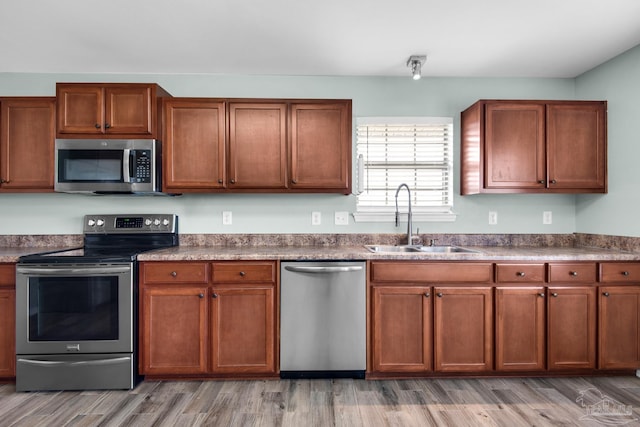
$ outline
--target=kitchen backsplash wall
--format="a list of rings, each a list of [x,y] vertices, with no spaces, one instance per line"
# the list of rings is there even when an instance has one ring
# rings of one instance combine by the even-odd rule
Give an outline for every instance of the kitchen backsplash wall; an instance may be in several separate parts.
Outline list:
[[[454,118],[454,212],[458,215],[455,222],[413,222],[421,233],[532,234],[560,234],[585,233],[621,236],[640,236],[640,224],[638,220],[640,176],[637,172],[637,160],[640,156],[640,146],[637,142],[637,100],[640,96],[637,73],[640,62],[640,47],[637,47],[575,79],[465,78],[440,78],[428,77],[415,81],[409,78],[233,76],[217,75],[154,75],[38,74],[0,73],[0,96],[54,96],[56,82],[156,82],[175,96],[196,97],[348,98],[353,100],[353,118],[365,116],[447,116]],[[495,195],[459,196],[460,112],[477,100],[486,98],[507,99],[608,99],[609,193],[604,195]],[[406,233],[404,217],[398,228],[392,223],[356,223],[349,216],[349,226],[334,225],[334,212],[354,212],[357,196],[285,194],[194,194],[175,197],[88,196],[57,194],[0,194],[0,235],[31,234],[80,234],[82,216],[91,213],[177,213],[180,218],[180,232],[190,234],[303,233],[307,234]],[[314,210],[322,213],[322,225],[311,226],[311,214]],[[222,225],[222,211],[232,211],[233,225]],[[543,211],[552,211],[553,224],[542,225]],[[488,225],[489,211],[498,212],[498,224]]]

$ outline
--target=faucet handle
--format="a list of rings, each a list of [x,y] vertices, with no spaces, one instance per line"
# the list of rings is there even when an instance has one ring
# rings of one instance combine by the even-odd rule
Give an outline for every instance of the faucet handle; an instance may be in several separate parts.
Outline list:
[[[429,245],[431,246],[435,246],[435,244],[437,240],[438,239],[430,239]]]

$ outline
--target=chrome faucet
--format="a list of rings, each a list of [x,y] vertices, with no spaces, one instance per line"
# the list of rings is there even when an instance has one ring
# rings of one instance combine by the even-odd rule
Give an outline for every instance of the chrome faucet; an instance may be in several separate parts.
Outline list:
[[[396,208],[395,215],[395,222],[396,228],[399,224],[398,196],[400,191],[403,187],[407,189],[408,195],[408,208],[407,239],[407,245],[413,245],[412,220],[412,214],[411,193],[409,188],[406,183],[401,183],[398,187],[396,191],[395,198],[395,204]]]

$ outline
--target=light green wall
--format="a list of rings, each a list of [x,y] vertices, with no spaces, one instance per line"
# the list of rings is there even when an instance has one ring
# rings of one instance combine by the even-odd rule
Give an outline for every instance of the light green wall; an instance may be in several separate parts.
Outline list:
[[[638,101],[640,97],[640,45],[580,76],[576,80],[576,92],[579,99],[606,99],[608,103],[608,165],[609,193],[603,197],[587,195],[577,197],[576,210],[576,231],[588,233],[640,237],[640,134],[638,130],[640,123],[640,112]]]
[[[354,116],[402,116],[409,115],[450,116],[454,118],[455,156],[459,156],[459,113],[479,98],[512,99],[575,99],[575,79],[503,79],[424,78],[416,82],[409,77],[397,78],[235,76],[215,75],[104,75],[0,74],[0,96],[54,96],[56,82],[157,82],[174,96],[211,97],[352,98]],[[132,213],[155,212],[177,213],[180,217],[180,231],[186,233],[343,233],[404,232],[405,223],[396,228],[393,224],[367,223],[354,224],[351,216],[349,226],[333,226],[334,211],[354,211],[356,196],[326,195],[233,195],[226,194],[184,195],[179,197],[91,196],[56,194],[1,194],[0,199],[0,234],[64,234],[81,232],[81,217],[88,213]],[[422,233],[571,233],[576,231],[576,195],[491,195],[459,196],[459,182],[455,183],[454,211],[459,215],[454,223],[415,223]],[[580,201],[581,211],[588,211],[589,204],[599,204],[603,196],[597,196]],[[234,224],[230,226],[222,226],[221,211],[233,211]],[[311,211],[321,211],[323,222],[321,226],[311,226]],[[553,225],[542,225],[542,211],[553,211]],[[498,224],[490,226],[487,220],[489,210],[498,211]],[[456,160],[454,177],[458,178],[460,163]],[[610,188],[621,180],[615,179]]]

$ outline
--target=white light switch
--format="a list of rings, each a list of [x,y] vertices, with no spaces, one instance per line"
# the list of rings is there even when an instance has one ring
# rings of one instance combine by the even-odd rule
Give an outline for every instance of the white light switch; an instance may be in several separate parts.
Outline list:
[[[548,225],[548,224],[552,224],[552,212],[550,211],[544,211],[543,214],[543,224]]]

